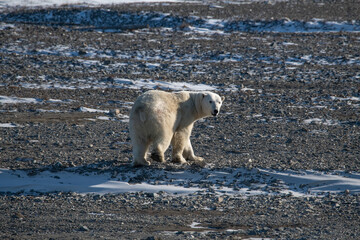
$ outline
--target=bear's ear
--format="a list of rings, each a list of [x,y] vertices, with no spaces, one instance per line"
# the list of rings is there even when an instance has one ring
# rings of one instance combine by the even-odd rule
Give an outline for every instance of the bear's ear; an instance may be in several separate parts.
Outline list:
[[[221,98],[222,103],[225,99],[225,97],[223,95]]]
[[[205,94],[204,92],[202,95],[203,100],[204,99],[206,95]]]

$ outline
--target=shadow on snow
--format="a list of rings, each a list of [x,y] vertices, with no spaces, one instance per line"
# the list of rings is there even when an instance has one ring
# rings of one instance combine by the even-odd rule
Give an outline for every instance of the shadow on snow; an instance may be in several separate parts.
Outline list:
[[[69,168],[54,168],[36,172],[32,171],[0,169],[0,193],[5,194],[33,194],[55,192],[75,192],[81,194],[98,194],[136,192],[147,192],[151,193],[164,192],[171,194],[201,194],[232,195],[242,197],[257,195],[291,195],[297,197],[312,195],[322,195],[329,192],[360,194],[360,173],[347,173],[340,171],[328,173],[313,171],[279,171],[268,169],[225,168],[219,169],[209,167],[189,166],[154,166],[139,168],[133,168],[127,164],[123,165],[111,167],[106,170],[100,170],[93,166]]]

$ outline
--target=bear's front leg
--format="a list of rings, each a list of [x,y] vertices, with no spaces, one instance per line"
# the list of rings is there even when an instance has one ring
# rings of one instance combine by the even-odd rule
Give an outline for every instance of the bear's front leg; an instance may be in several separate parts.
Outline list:
[[[183,151],[183,157],[188,160],[190,160],[196,162],[202,162],[205,160],[201,157],[195,156],[191,143],[190,139],[188,139],[187,143]]]
[[[172,151],[172,162],[180,164],[184,164],[186,163],[186,159],[183,156],[183,152],[186,146],[188,138],[187,136],[188,134],[186,129],[183,129],[183,130],[175,132],[171,142],[173,150]]]
[[[202,162],[205,160],[201,157],[195,156],[190,140],[190,137],[193,125],[191,125],[186,128],[179,130],[174,134],[172,142],[173,148],[173,162],[178,163],[186,163],[186,160],[190,160],[196,162]]]

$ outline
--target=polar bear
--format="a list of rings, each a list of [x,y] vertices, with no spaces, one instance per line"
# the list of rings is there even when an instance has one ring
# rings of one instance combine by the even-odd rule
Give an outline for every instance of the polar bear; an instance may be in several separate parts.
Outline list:
[[[190,140],[190,137],[194,122],[199,119],[209,116],[215,116],[219,113],[224,97],[221,97],[217,94],[210,92],[192,92],[184,91],[171,93],[157,90],[151,90],[138,97],[133,106],[130,113],[129,126],[131,140],[133,148],[133,166],[147,166],[151,163],[145,159],[149,148],[152,146],[151,158],[155,161],[161,162],[165,161],[164,153],[171,143],[172,147],[172,162],[181,164],[186,163],[186,160],[203,161],[203,158],[195,156],[193,150]]]

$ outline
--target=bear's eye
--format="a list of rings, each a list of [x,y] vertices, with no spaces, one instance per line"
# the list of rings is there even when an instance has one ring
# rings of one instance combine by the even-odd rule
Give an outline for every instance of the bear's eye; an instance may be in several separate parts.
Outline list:
[[[209,101],[210,104],[212,104],[212,101]]]

